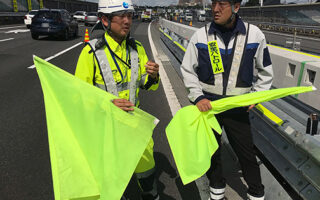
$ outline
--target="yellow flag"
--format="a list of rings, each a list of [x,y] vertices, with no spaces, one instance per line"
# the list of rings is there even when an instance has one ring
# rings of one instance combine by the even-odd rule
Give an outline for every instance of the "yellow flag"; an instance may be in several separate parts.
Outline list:
[[[316,89],[312,86],[308,87],[297,87],[276,89],[252,93],[231,97],[225,98],[211,102],[212,110],[205,112],[200,112],[195,105],[185,107],[179,110],[166,128],[166,132],[170,147],[173,153],[177,168],[181,177],[183,184],[187,184],[202,176],[209,169],[211,162],[211,157],[218,148],[218,144],[214,135],[212,129],[221,134],[222,130],[215,116],[217,114],[233,108],[246,106],[272,100],[284,97],[289,95],[312,91]]]
[[[79,199],[94,200],[98,199],[105,200],[119,200],[123,193],[144,151],[151,138],[153,130],[158,122],[156,118],[148,114],[137,108],[135,108],[134,112],[128,113],[115,106],[111,101],[116,97],[81,80],[43,60],[34,56],[34,61],[40,80],[43,91],[45,104],[52,172],[55,200]]]

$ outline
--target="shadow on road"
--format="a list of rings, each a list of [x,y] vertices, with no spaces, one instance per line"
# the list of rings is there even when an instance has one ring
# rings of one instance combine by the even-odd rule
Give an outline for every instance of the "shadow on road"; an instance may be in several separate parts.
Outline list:
[[[156,164],[156,174],[157,186],[160,197],[161,200],[201,200],[200,195],[195,182],[185,185],[184,186],[181,180],[177,173],[176,169],[171,165],[169,161],[164,154],[158,152],[154,152],[154,156]],[[140,200],[139,197],[141,192],[137,183],[135,176],[133,176],[125,192],[125,196],[130,200]],[[166,185],[165,181],[161,181],[160,176],[164,173],[170,176],[168,177],[173,180],[176,185]],[[172,190],[172,188],[178,188],[177,195],[174,196],[179,196],[182,198],[175,198],[165,193],[165,189]]]

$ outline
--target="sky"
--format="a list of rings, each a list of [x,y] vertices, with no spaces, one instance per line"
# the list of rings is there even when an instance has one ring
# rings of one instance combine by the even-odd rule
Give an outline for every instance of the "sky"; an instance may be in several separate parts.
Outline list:
[[[141,6],[147,5],[148,6],[168,6],[173,4],[177,4],[178,2],[178,0],[144,0],[132,0],[133,2],[133,4]],[[281,0],[281,3],[307,3],[310,1],[308,0]],[[85,1],[90,2],[94,2],[98,3],[99,0],[82,0]],[[243,0],[243,2],[247,2],[249,0]],[[207,2],[211,2],[211,0],[207,0]],[[314,1],[316,0],[311,0]]]

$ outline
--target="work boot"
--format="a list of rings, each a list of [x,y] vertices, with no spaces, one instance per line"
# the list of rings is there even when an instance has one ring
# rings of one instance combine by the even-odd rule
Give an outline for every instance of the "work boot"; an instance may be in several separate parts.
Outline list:
[[[151,174],[145,173],[146,174],[140,173],[141,174],[136,174],[138,182],[138,184],[142,192],[141,195],[141,199],[144,200],[159,200],[159,198],[160,198],[157,190],[157,186],[155,176],[155,170],[153,169],[148,172]]]
[[[209,200],[228,200],[225,197],[225,187],[223,188],[216,188],[210,187],[210,195]]]
[[[265,200],[264,196],[260,197],[256,197],[249,194],[247,194],[247,200]]]

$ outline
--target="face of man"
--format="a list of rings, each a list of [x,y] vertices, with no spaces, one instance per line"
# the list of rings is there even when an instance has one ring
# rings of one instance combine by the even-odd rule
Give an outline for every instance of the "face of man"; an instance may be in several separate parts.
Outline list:
[[[130,31],[132,23],[132,12],[122,12],[118,13],[115,13],[112,18],[111,21],[111,31],[112,37],[116,37],[114,39],[122,41],[122,40],[126,38]],[[102,22],[107,28],[108,26],[108,21],[106,16],[102,16]]]
[[[225,1],[213,0],[212,3],[212,13],[214,22],[219,25],[224,25],[229,22],[228,21],[232,15],[232,9],[231,4],[229,1]],[[240,7],[240,3],[235,3],[234,8],[235,6],[235,12],[237,12],[238,11]]]

